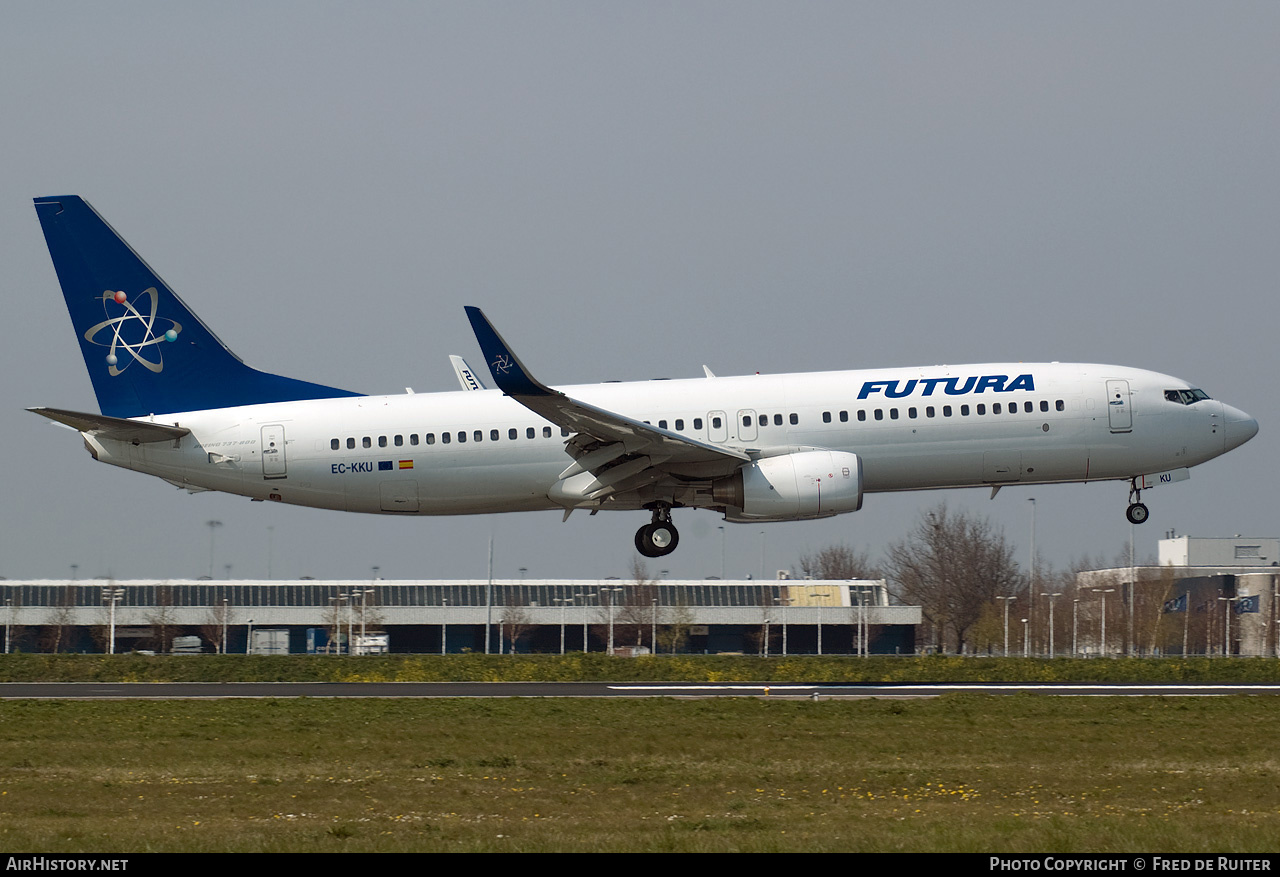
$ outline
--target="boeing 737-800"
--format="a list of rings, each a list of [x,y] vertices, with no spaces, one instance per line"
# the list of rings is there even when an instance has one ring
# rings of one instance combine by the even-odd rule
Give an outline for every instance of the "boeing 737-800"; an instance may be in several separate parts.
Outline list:
[[[679,543],[672,508],[709,508],[732,522],[791,521],[857,511],[867,493],[945,488],[1040,484],[1113,480],[1130,481],[1129,521],[1145,521],[1142,489],[1187,478],[1189,469],[1247,442],[1258,430],[1256,420],[1179,379],[1150,371],[1109,365],[1004,363],[727,377],[549,387],[534,378],[480,310],[468,306],[467,314],[496,389],[488,389],[458,357],[453,362],[464,390],[446,393],[370,396],[260,372],[242,363],[81,197],[36,198],[35,205],[101,411],[98,415],[42,407],[30,410],[78,430],[93,459],[153,475],[192,492],[214,490],[270,501],[364,513],[443,515],[546,510],[648,510],[651,520],[636,532],[635,547],[649,558],[668,555]]]

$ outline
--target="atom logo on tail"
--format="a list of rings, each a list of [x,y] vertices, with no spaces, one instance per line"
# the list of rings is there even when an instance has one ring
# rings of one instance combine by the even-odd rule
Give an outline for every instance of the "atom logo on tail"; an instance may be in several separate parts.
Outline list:
[[[128,298],[124,291],[105,290],[102,294],[102,302],[107,319],[89,328],[84,334],[85,340],[94,345],[109,348],[106,360],[110,376],[119,376],[132,362],[126,362],[120,367],[118,351],[122,349],[145,368],[154,373],[163,371],[163,358],[159,345],[174,341],[183,328],[176,321],[166,320],[171,326],[157,336],[156,329],[158,305],[157,290],[151,286],[138,296],[138,301],[149,298],[149,313],[145,315]],[[96,337],[105,330],[109,330],[110,342],[103,342]],[[113,305],[123,308],[123,313],[112,317]],[[154,347],[154,359],[148,358],[147,350]]]

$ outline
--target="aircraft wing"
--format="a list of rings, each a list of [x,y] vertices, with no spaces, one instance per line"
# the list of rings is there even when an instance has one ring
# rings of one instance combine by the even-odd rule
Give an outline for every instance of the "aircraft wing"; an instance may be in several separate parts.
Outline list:
[[[59,409],[37,407],[26,410],[85,433],[89,433],[98,437],[137,444],[174,441],[190,434],[190,430],[179,426],[166,425]]]
[[[552,423],[577,433],[566,445],[566,451],[577,461],[561,474],[562,479],[587,471],[597,474],[597,483],[587,485],[586,496],[595,500],[643,483],[650,483],[665,473],[696,473],[699,478],[727,474],[752,458],[743,450],[704,442],[574,399],[537,381],[519,360],[479,308],[467,306],[466,311],[496,386],[504,393]]]

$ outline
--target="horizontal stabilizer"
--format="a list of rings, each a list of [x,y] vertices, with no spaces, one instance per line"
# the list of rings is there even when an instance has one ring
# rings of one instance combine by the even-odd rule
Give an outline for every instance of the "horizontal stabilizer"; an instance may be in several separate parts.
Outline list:
[[[30,408],[29,411],[82,432],[102,438],[133,443],[171,442],[190,434],[190,430],[184,427],[131,420],[102,415],[49,408]]]

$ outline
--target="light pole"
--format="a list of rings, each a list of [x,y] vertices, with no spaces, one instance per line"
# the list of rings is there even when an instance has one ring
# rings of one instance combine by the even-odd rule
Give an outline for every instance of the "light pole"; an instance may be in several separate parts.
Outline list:
[[[360,599],[360,616],[361,638],[358,648],[360,654],[364,654],[366,633],[366,605],[368,596],[375,593],[375,589],[371,588],[355,592]],[[375,580],[378,569],[378,567],[374,567]]]
[[[5,632],[5,648],[4,653],[9,655],[10,651],[11,623],[12,615],[12,598],[7,598],[5,602],[6,611]]]
[[[583,640],[583,653],[589,653],[588,626],[587,601],[597,595],[593,593],[576,593],[574,599],[582,598],[583,602],[582,605],[583,611],[582,616]]]
[[[720,526],[718,527],[721,537],[721,552],[720,575],[720,580],[725,580],[725,556],[726,552],[725,543],[725,526]]]
[[[1080,602],[1080,598],[1073,598],[1073,619],[1072,642],[1072,657],[1075,658],[1079,656],[1078,645],[1078,610]]]
[[[448,597],[442,597],[442,629],[441,652],[442,657],[447,653],[447,617]]]
[[[252,653],[252,630],[254,622],[254,618],[249,618],[247,621],[247,631],[246,650],[245,654],[247,655]]]
[[[115,638],[115,613],[116,606],[125,593],[124,589],[111,586],[102,588],[102,594],[104,601],[108,602],[109,608],[109,649],[108,654],[114,654]],[[6,633],[6,654],[8,650],[8,637]]]
[[[560,636],[560,655],[566,654],[566,605],[570,602],[572,602],[572,598],[554,598],[554,602],[560,604],[561,611]]]
[[[1029,617],[1034,617],[1034,596],[1036,592],[1036,513],[1037,507],[1035,498],[1031,496],[1028,500],[1031,506],[1030,550],[1029,563],[1028,612]]]
[[[225,655],[227,652],[227,639],[229,616],[229,600],[225,596],[222,601],[222,626],[221,646],[220,653]]]
[[[1234,597],[1217,597],[1219,601],[1224,603],[1224,624],[1225,622],[1223,653],[1224,657],[1229,657],[1231,653],[1230,624],[1230,616],[1232,608],[1232,604],[1239,600],[1239,596]]]
[[[823,604],[819,601],[818,606],[817,641],[817,653],[820,657],[823,654],[822,649],[822,628]],[[823,595],[815,591],[810,591],[808,596],[821,598]]]
[[[656,656],[658,652],[656,635],[657,625],[657,612],[658,600],[656,597],[652,599],[651,641],[652,654]]]
[[[1003,617],[1004,627],[1004,637],[1003,656],[1007,658],[1009,655],[1008,651],[1009,639],[1009,605],[1011,601],[1016,600],[1016,596],[997,596],[996,599],[1002,601],[1004,605]]]
[[[775,602],[779,603],[782,607],[782,656],[787,658],[788,652],[788,609],[790,601],[788,597],[779,597],[775,598]]]
[[[1024,627],[1024,650],[1023,658],[1029,658],[1029,618],[1023,618],[1022,620]]]
[[[614,607],[615,597],[611,595],[608,599],[608,654],[614,654],[615,643],[614,642]],[[614,595],[623,591],[623,587],[608,587],[599,589],[602,592],[607,592]]]
[[[1049,658],[1055,657],[1054,622],[1054,609],[1057,596],[1062,596],[1060,591],[1055,593],[1043,593],[1040,595],[1050,598],[1049,627]]]
[[[335,645],[335,654],[342,655],[342,627],[340,607],[348,600],[348,594],[340,594],[329,598],[329,600],[333,607],[333,625]]]
[[[1100,655],[1106,657],[1106,594],[1115,592],[1115,588],[1094,588],[1094,593],[1101,593],[1101,640]]]

